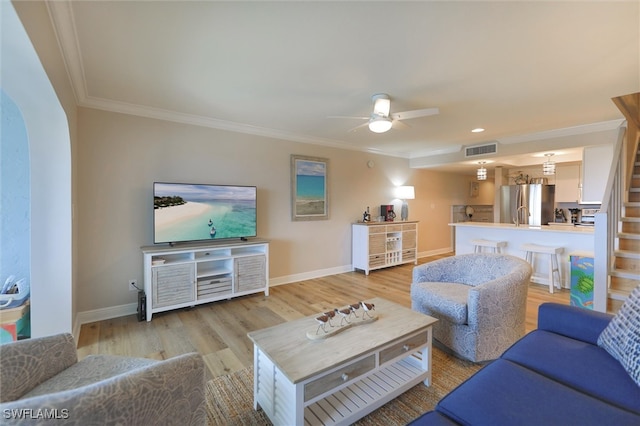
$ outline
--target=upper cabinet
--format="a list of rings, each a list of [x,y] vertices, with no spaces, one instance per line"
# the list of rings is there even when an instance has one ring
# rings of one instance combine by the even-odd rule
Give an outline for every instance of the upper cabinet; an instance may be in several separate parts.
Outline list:
[[[555,203],[577,203],[580,197],[580,164],[557,164],[555,178]]]
[[[599,145],[584,148],[583,153],[582,176],[581,175],[582,187],[580,202],[582,204],[601,204],[609,174],[610,169],[613,156],[613,145]]]

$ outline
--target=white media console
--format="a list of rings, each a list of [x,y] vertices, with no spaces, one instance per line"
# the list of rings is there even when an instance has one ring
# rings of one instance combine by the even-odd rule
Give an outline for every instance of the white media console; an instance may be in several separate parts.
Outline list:
[[[144,260],[144,288],[146,296],[146,320],[150,321],[154,313],[166,311],[254,293],[263,292],[267,295],[269,291],[268,268],[268,241],[253,239],[248,241],[224,242],[205,244],[183,244],[175,246],[145,246],[141,248]]]

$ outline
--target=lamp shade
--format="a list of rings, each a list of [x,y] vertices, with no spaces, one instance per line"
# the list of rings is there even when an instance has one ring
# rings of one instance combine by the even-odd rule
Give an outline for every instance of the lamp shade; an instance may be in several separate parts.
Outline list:
[[[396,188],[396,197],[399,199],[404,200],[411,199],[415,199],[415,193],[414,186],[400,186]]]

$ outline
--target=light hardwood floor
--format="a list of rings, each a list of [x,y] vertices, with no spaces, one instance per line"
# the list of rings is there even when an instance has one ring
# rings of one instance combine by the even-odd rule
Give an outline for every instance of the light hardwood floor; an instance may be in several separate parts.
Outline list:
[[[350,272],[273,287],[268,298],[263,293],[153,315],[152,322],[138,322],[135,315],[106,320],[82,325],[78,342],[78,353],[79,359],[91,354],[108,354],[163,359],[189,352],[198,352],[203,356],[211,377],[228,374],[252,365],[253,361],[253,347],[246,333],[295,319],[316,314],[327,310],[374,297],[381,297],[410,308],[409,288],[413,264],[408,264],[371,272],[368,277],[361,272]],[[550,294],[547,286],[531,284],[529,288],[526,318],[526,331],[534,330],[537,322],[537,308],[541,303],[549,301],[569,304],[569,290],[563,290]],[[425,263],[448,255],[422,258],[418,263]]]

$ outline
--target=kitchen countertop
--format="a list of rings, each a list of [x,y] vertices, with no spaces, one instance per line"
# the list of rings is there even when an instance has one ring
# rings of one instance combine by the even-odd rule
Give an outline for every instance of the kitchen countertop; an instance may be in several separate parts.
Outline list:
[[[483,239],[507,242],[506,246],[502,248],[502,253],[523,258],[527,256],[523,248],[524,244],[536,244],[546,246],[562,247],[563,252],[559,257],[559,264],[564,288],[570,288],[570,282],[571,274],[569,258],[569,254],[576,252],[594,252],[594,227],[579,227],[563,224],[536,226],[522,225],[517,228],[514,224],[504,223],[472,222],[451,223],[455,241],[455,254],[475,253],[474,239]],[[534,267],[537,275],[548,276],[549,263],[545,256],[537,256]]]
[[[358,221],[353,223],[353,224],[358,225],[388,225],[407,224],[412,224],[417,223],[420,221],[412,220],[407,220],[403,221],[399,220],[397,221],[372,221],[366,222]]]
[[[507,230],[512,229],[518,231],[533,231],[556,232],[571,233],[590,234],[594,234],[594,227],[590,226],[574,226],[565,224],[549,225],[536,226],[524,225],[517,227],[513,224],[505,223],[471,222],[458,222],[456,223],[450,223],[449,226],[464,227],[475,227],[499,229]]]

